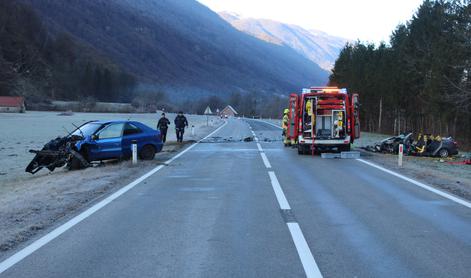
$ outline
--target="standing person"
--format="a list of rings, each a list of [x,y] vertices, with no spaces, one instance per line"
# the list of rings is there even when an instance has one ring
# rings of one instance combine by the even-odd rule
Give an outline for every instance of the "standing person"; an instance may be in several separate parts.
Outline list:
[[[289,118],[288,113],[289,115],[289,109],[284,109],[282,121],[282,128],[283,142],[286,147],[289,143],[289,137],[288,130],[289,122]]]
[[[184,129],[188,126],[188,122],[182,111],[180,111],[176,117],[174,121],[176,130],[177,142],[182,142],[183,140]]]
[[[162,139],[163,144],[164,143],[166,142],[166,137],[169,124],[170,126],[170,121],[165,117],[165,113],[162,113],[157,125],[157,129],[160,130]]]

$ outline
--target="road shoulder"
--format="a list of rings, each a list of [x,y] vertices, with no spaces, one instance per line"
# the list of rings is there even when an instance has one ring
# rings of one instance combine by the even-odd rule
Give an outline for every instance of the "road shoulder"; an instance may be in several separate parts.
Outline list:
[[[132,166],[131,161],[115,162],[107,163],[103,166],[89,168],[78,171],[57,170],[47,175],[36,176],[6,183],[0,187],[0,260],[8,257],[31,241],[47,233],[57,226],[105,198],[159,165],[164,165],[167,161],[196,141],[187,141],[182,144],[174,142],[168,142],[161,153],[158,153],[153,161],[140,161],[138,166]],[[202,138],[220,126],[213,126],[202,130],[198,137]]]

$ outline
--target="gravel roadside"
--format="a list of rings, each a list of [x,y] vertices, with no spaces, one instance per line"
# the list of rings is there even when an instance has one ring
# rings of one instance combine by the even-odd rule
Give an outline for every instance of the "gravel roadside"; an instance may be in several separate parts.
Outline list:
[[[360,151],[363,158],[412,178],[419,180],[437,188],[451,193],[466,200],[471,200],[471,165],[454,165],[447,162],[462,160],[461,156],[469,156],[469,153],[461,153],[456,157],[443,160],[438,158],[422,157],[404,156],[403,161],[403,167],[398,166],[398,155],[368,152],[360,148],[371,144],[389,136],[372,133],[362,132],[361,139],[355,142],[354,146],[356,150]]]

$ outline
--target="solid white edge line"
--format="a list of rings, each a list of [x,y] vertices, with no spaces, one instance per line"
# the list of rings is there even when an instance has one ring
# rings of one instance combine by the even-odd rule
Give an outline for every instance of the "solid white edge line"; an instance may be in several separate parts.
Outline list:
[[[264,164],[266,168],[271,168],[271,165],[265,153],[263,152],[260,153]]]
[[[305,272],[307,278],[321,278],[323,277],[307,243],[300,227],[298,223],[288,222],[287,224],[299,256]]]
[[[356,160],[385,172],[404,180],[409,182],[429,191],[448,199],[455,202],[460,204],[469,208],[471,208],[471,203],[469,202],[442,191],[434,188],[430,186],[412,179],[395,172],[387,169],[368,161],[366,161],[362,159],[356,159]]]
[[[263,150],[260,144],[260,143],[257,142],[256,145],[257,143],[257,147],[260,152],[264,151]]]
[[[289,204],[285,196],[278,180],[274,172],[273,171],[269,171],[268,173],[271,181],[272,186],[276,196],[278,202],[280,207],[280,209],[286,210],[291,209]]]
[[[153,169],[117,191],[73,218],[47,234],[32,243],[0,263],[0,274],[7,270],[48,243],[96,212],[122,195],[133,188],[140,183],[157,172],[165,166],[159,165]],[[167,165],[191,149],[202,141],[213,135],[227,124],[227,120],[225,123],[205,137],[187,148],[176,155],[171,159],[165,162]]]

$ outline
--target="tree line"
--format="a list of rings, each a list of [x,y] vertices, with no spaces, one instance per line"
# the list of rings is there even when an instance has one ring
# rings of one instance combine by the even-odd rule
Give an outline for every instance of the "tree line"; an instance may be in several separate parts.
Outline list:
[[[409,131],[438,134],[456,137],[469,145],[471,134],[471,1],[467,0],[463,1],[425,0],[411,20],[398,26],[391,35],[389,44],[381,43],[377,46],[371,43],[358,42],[346,45],[342,50],[336,62],[330,78],[330,84],[348,88],[352,92],[359,92],[361,99],[361,120],[363,129],[367,131],[387,133],[397,133]]]
[[[130,94],[136,85],[135,77],[123,71],[116,65],[100,55],[94,50],[82,45],[67,33],[50,32],[33,9],[29,6],[15,1],[0,1],[0,95],[25,95],[30,102],[36,102],[45,99],[78,100],[85,98],[93,98],[100,101],[128,101],[132,98]]]

